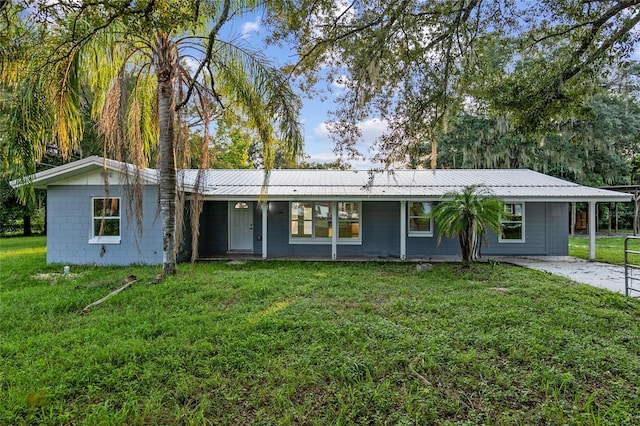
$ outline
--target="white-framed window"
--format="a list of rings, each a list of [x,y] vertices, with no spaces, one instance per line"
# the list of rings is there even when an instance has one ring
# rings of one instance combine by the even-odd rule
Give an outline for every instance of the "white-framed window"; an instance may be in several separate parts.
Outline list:
[[[361,202],[327,202],[293,201],[290,205],[290,232],[289,239],[291,243],[300,244],[331,244],[333,232],[333,210],[337,209],[338,223],[338,230],[337,241],[342,244],[357,243],[361,242]]]
[[[290,202],[290,218],[291,220],[290,239],[295,240],[303,240],[310,241],[325,240],[329,241],[331,238],[331,225],[332,215],[331,204],[327,202]]]
[[[432,206],[430,202],[408,202],[408,219],[409,225],[408,233],[410,237],[433,237],[433,219],[431,211],[432,210]]]
[[[501,234],[499,237],[499,242],[525,242],[524,212],[525,213],[524,203],[505,203],[503,213],[500,220],[501,222]]]
[[[93,197],[91,201],[92,216],[91,235],[89,242],[95,244],[115,244],[120,243],[121,237],[121,199],[118,197]]]
[[[360,231],[361,227],[361,202],[337,202],[338,220],[338,241],[361,241],[361,235]]]

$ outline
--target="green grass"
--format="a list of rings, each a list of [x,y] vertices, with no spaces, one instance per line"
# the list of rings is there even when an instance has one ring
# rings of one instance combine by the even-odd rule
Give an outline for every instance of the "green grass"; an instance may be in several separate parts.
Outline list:
[[[626,237],[620,236],[621,237],[598,236],[596,239],[596,261],[613,264],[624,265],[624,241]],[[589,256],[589,237],[575,237],[569,239],[569,255],[588,260]],[[640,251],[640,241],[634,241],[630,249],[634,246],[636,251]]]
[[[44,239],[0,239],[0,424],[133,424],[613,424],[640,424],[640,301],[545,274],[511,266],[482,264],[465,271],[455,264],[437,264],[432,271],[417,272],[414,265],[399,263],[353,263],[255,262],[238,265],[215,263],[179,266],[179,275],[152,285],[159,267],[104,268],[72,266],[70,276],[62,276],[62,265],[45,266]],[[83,315],[82,308],[118,287],[129,273],[140,278],[133,286]]]

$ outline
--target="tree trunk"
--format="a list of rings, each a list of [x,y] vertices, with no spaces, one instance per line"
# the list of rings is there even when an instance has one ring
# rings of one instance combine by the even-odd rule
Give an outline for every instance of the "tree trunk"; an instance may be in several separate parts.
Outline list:
[[[176,60],[175,49],[167,34],[159,34],[156,38],[155,55],[154,59],[158,86],[159,147],[160,148],[159,171],[160,212],[162,221],[163,245],[163,276],[171,275],[176,273],[175,222],[176,216],[176,169],[174,140],[174,120],[175,116],[174,105],[174,88],[176,69]]]
[[[461,249],[462,263],[463,266],[468,266],[470,261],[469,258],[468,242],[467,237],[465,232],[461,232],[459,235],[459,241]]]
[[[464,232],[460,233],[459,237],[462,255],[462,260],[463,266],[467,267],[473,259],[474,241],[474,223],[467,223],[466,228]]]
[[[470,251],[471,255],[471,259],[474,263],[480,259],[480,253],[481,239],[477,231],[476,221],[473,221],[471,231],[472,232],[471,239],[471,249]]]
[[[24,215],[23,218],[23,236],[27,237],[28,236],[32,236],[31,225],[31,219],[30,215]]]

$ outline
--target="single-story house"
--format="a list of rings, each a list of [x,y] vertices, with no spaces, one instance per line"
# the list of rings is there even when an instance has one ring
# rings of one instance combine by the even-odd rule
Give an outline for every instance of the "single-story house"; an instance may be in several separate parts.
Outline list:
[[[458,239],[443,238],[438,244],[438,230],[429,212],[443,195],[472,184],[483,184],[505,202],[502,234],[489,234],[489,245],[482,248],[483,256],[516,255],[564,256],[568,254],[569,206],[571,202],[588,202],[593,211],[597,202],[627,202],[631,195],[579,185],[529,170],[403,170],[390,172],[319,170],[205,170],[200,185],[196,185],[197,170],[178,171],[187,199],[197,189],[203,204],[199,227],[198,250],[200,259],[245,252],[263,258],[302,257],[321,259],[370,258],[404,259],[460,255]],[[15,186],[29,183],[47,191],[47,262],[70,264],[162,264],[162,237],[158,203],[158,175],[155,169],[136,169],[130,165],[93,156],[11,182]],[[142,214],[143,229],[139,230],[127,196],[125,184],[135,169],[140,173],[143,185]],[[179,253],[185,258],[192,252],[190,227],[185,219],[184,236]],[[590,227],[593,241],[595,226],[592,220]]]

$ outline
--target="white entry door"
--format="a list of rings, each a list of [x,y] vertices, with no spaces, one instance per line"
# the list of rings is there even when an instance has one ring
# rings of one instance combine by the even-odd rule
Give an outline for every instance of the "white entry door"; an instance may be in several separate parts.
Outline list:
[[[229,251],[253,251],[253,210],[251,202],[235,201],[229,203]]]

